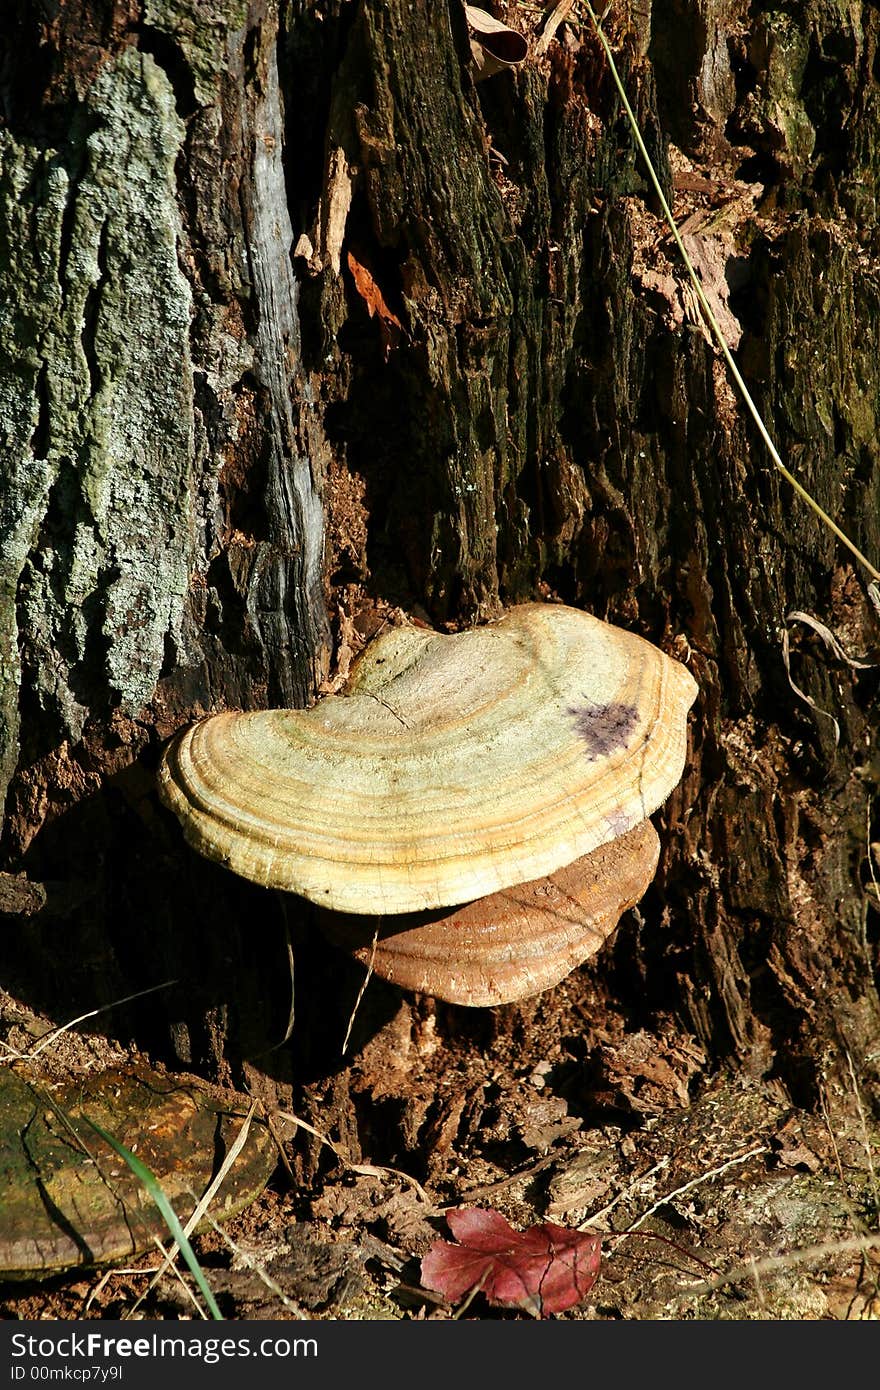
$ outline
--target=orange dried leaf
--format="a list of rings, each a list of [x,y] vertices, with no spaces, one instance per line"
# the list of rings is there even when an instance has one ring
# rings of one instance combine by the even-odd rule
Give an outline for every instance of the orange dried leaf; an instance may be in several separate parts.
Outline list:
[[[399,319],[389,308],[371,272],[357,260],[350,249],[347,254],[347,262],[357,290],[364,302],[370,317],[378,316],[386,360],[392,348],[398,345],[405,331]]]

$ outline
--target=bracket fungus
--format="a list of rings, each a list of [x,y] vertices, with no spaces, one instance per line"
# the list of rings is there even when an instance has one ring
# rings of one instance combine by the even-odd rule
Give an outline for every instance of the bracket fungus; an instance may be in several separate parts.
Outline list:
[[[450,943],[477,937],[475,970],[459,972],[450,963],[448,973],[401,965],[399,919],[394,947],[384,933],[376,971],[462,1003],[504,1002],[546,989],[592,952],[644,890],[656,866],[656,836],[645,823],[681,778],[685,758],[687,713],[698,689],[688,671],[648,642],[569,606],[533,603],[513,608],[495,623],[450,635],[408,626],[386,630],[358,659],[345,694],[327,696],[311,709],[216,713],[181,733],[166,749],[160,769],[160,791],[195,849],[257,883],[301,895],[333,913],[358,915],[365,931],[355,950],[371,942],[378,929],[366,919],[430,912],[500,895],[488,907],[489,919],[502,907],[527,947],[480,928],[477,908],[446,916]],[[430,956],[444,932],[439,923],[419,920],[414,929]],[[530,913],[526,905],[559,892],[573,911]],[[350,935],[351,926],[322,914],[331,933]],[[530,958],[516,982],[515,959],[520,950]],[[552,919],[561,935],[551,947]]]
[[[491,1006],[527,998],[553,986],[602,947],[623,913],[640,899],[655,874],[661,843],[649,819],[630,831],[546,877],[502,890],[456,908],[423,913],[408,913],[380,920],[320,910],[319,924],[325,935],[383,978],[409,990],[469,1006]]]

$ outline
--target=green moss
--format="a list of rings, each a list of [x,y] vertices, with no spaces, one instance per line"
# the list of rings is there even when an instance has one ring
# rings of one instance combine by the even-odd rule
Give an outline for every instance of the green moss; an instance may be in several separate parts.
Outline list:
[[[216,75],[225,69],[227,58],[227,40],[229,32],[243,27],[247,17],[247,5],[244,0],[218,0],[212,8],[197,0],[146,0],[144,7],[144,23],[171,37],[182,49],[193,77],[195,98],[202,105],[210,105],[216,98]]]
[[[768,14],[757,27],[750,48],[750,58],[761,76],[758,111],[769,128],[776,132],[781,145],[780,154],[789,158],[795,166],[806,164],[812,156],[815,144],[815,131],[804,109],[801,89],[809,54],[809,35],[801,24],[781,11]]]

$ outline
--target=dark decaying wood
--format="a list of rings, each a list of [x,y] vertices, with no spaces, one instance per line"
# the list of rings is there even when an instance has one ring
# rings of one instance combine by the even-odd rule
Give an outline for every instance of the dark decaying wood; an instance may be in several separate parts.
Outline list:
[[[545,52],[477,84],[461,5],[407,0],[225,0],[83,0],[44,7],[14,0],[0,36],[0,243],[6,322],[0,341],[0,410],[6,451],[0,463],[0,766],[8,783],[2,868],[46,885],[45,907],[4,917],[4,986],[57,1019],[170,979],[180,982],[107,1017],[105,1026],[218,1079],[259,1078],[328,1077],[326,1104],[357,1149],[340,1060],[319,1036],[269,1054],[288,1018],[286,926],[296,946],[304,1020],[321,981],[339,981],[338,960],[313,942],[299,909],[195,859],[155,796],[153,776],[162,740],[207,709],[308,703],[331,671],[331,626],[340,665],[392,604],[440,626],[484,620],[515,600],[556,597],[638,631],[687,663],[700,684],[686,778],[656,822],[665,848],[640,931],[625,933],[601,986],[638,1026],[664,1010],[717,1061],[778,1076],[799,1100],[811,1100],[820,1073],[848,1050],[864,1076],[878,1067],[878,920],[866,857],[878,777],[876,669],[850,669],[808,625],[792,624],[788,671],[782,646],[787,614],[799,609],[827,625],[853,657],[878,658],[878,619],[864,575],[774,471],[698,320],[590,25],[563,25]],[[614,8],[608,30],[646,139],[738,350],[739,363],[787,461],[875,563],[880,555],[880,284],[875,226],[878,172],[877,10],[806,3],[795,13],[733,0],[681,0],[681,4]],[[513,4],[496,8],[526,33],[535,11]],[[343,1027],[358,977],[344,974]]]

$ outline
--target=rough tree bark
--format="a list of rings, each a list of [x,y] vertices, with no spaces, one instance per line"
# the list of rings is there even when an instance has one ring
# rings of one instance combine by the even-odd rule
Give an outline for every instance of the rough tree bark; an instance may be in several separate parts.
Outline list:
[[[877,776],[876,671],[850,669],[803,623],[792,627],[790,673],[815,707],[794,695],[783,655],[787,613],[803,610],[831,628],[853,656],[877,655],[877,622],[863,574],[775,473],[691,307],[595,36],[572,23],[518,68],[477,84],[461,4],[372,0],[104,0],[38,5],[16,0],[2,26],[0,462],[0,766],[7,789],[3,866],[46,885],[46,906],[26,917],[7,879],[6,987],[59,1016],[173,978],[181,983],[112,1016],[113,1024],[179,1061],[228,1079],[279,1035],[286,1009],[281,916],[273,898],[193,858],[156,800],[152,779],[162,739],[209,708],[309,702],[331,670],[332,654],[383,604],[400,604],[440,625],[482,621],[518,599],[555,596],[639,631],[689,663],[701,687],[686,778],[659,819],[665,853],[639,929],[622,932],[601,987],[637,1025],[672,1013],[716,1061],[775,1076],[807,1103],[824,1068],[847,1049],[863,1076],[877,1073],[878,935],[867,857]],[[813,0],[783,9],[736,0],[680,0],[671,6],[616,6],[607,23],[633,103],[667,189],[677,188],[705,283],[719,296],[743,371],[782,451],[810,489],[875,561],[880,549],[877,11],[869,5]],[[526,31],[535,11],[511,4],[497,9]]]

